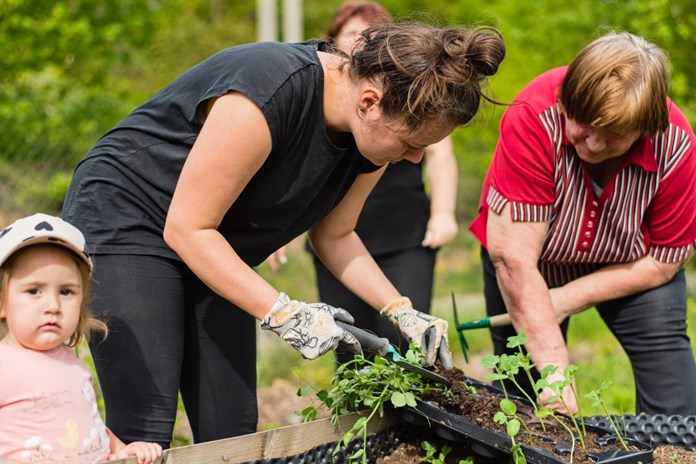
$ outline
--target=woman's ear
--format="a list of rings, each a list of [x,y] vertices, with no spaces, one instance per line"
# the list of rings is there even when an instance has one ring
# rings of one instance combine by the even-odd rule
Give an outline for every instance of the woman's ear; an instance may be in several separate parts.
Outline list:
[[[381,111],[380,104],[382,96],[382,92],[380,88],[370,83],[366,83],[361,87],[358,99],[358,110],[361,117],[371,120],[377,120],[381,115]]]

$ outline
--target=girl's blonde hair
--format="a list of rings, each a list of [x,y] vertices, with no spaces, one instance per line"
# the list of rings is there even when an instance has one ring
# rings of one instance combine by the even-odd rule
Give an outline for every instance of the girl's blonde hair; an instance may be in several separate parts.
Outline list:
[[[78,256],[71,250],[63,246],[52,244],[41,243],[41,244],[32,245],[19,249],[8,258],[0,267],[0,306],[5,303],[5,296],[14,264],[19,256],[27,250],[39,247],[43,247],[61,251],[65,253],[77,264],[81,277],[82,291],[83,297],[80,308],[80,314],[78,324],[76,329],[69,339],[67,345],[71,347],[77,346],[82,340],[89,341],[92,331],[102,333],[105,338],[108,332],[107,324],[93,316],[89,305],[91,276],[91,268],[84,260]],[[5,318],[0,318],[0,339],[6,335],[8,330]]]
[[[653,135],[666,130],[669,124],[669,115],[667,103],[667,94],[669,82],[669,61],[663,50],[641,37],[628,33],[611,32],[594,41],[582,50],[571,64],[560,88],[559,101],[567,117],[582,124],[606,128],[620,134],[624,134],[637,131],[643,135]]]

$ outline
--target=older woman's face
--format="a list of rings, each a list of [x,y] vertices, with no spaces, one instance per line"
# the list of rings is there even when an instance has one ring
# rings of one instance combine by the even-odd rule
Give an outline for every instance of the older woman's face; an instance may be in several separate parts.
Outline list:
[[[349,55],[352,54],[353,49],[359,36],[362,31],[371,25],[360,16],[355,16],[346,21],[336,37],[334,42],[335,46]]]
[[[583,161],[593,164],[597,164],[612,158],[618,157],[626,153],[640,136],[640,132],[633,132],[626,134],[616,134],[604,128],[600,128],[578,123],[571,119],[566,119],[566,131],[568,139],[574,146],[578,155]]]

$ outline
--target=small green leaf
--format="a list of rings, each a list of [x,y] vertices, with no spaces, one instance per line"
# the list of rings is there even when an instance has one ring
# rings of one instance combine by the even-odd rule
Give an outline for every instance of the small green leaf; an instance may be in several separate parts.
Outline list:
[[[520,421],[517,419],[513,419],[508,422],[507,427],[507,434],[511,437],[515,437],[519,432],[521,425]]]
[[[406,404],[406,399],[405,395],[401,392],[393,392],[391,396],[391,401],[394,406],[398,408],[400,407],[404,407]]]
[[[309,396],[315,393],[315,389],[310,386],[306,385],[301,387],[300,387],[297,392],[297,396],[304,397]]]
[[[499,356],[495,355],[486,355],[481,361],[481,365],[486,368],[493,369],[496,367],[499,361]]]
[[[301,415],[304,419],[305,422],[309,422],[313,421],[316,417],[317,413],[317,409],[314,407],[310,406],[301,411]]]
[[[517,409],[515,403],[508,399],[504,399],[500,401],[500,408],[506,415],[510,416],[514,416],[516,413]]]

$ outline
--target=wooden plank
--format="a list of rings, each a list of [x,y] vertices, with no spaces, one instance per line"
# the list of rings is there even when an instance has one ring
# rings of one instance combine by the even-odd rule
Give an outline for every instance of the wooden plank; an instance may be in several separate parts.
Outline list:
[[[227,464],[292,456],[324,444],[338,441],[365,412],[342,415],[334,427],[328,418],[306,423],[288,426],[263,432],[171,449],[164,452],[157,464]],[[388,410],[382,418],[374,417],[368,425],[368,433],[375,433],[396,423],[398,419],[398,415]],[[134,457],[112,462],[110,464],[136,464]]]

